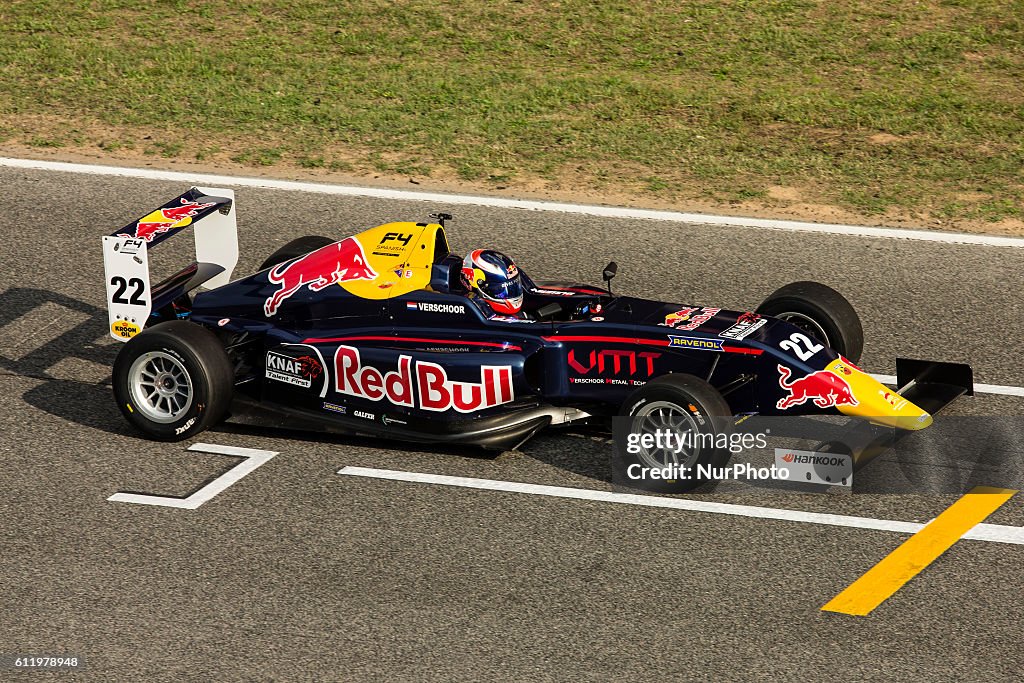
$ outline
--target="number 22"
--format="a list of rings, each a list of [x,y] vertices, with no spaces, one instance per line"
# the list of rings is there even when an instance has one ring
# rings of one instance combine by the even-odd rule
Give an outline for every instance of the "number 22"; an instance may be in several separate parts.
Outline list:
[[[824,348],[823,345],[814,343],[810,338],[803,334],[799,333],[793,333],[789,339],[784,340],[779,344],[780,348],[790,351],[796,355],[801,361],[806,361]]]
[[[122,276],[115,276],[111,278],[111,285],[118,287],[112,297],[112,302],[120,304],[140,305],[144,306],[146,302],[142,299],[142,295],[145,291],[145,284],[141,278],[132,278],[127,281]],[[129,299],[124,298],[124,294],[128,287],[134,287],[134,291]]]

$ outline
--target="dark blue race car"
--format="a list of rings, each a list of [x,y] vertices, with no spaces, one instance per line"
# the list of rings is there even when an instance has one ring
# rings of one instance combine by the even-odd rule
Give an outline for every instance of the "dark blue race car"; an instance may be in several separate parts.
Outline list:
[[[294,240],[269,257],[256,273],[229,282],[238,255],[232,192],[194,188],[103,240],[111,334],[125,343],[114,364],[113,389],[119,407],[128,421],[152,439],[190,439],[234,412],[255,406],[285,418],[284,423],[420,443],[469,444],[493,448],[512,448],[548,426],[582,422],[605,424],[613,416],[627,416],[639,430],[681,422],[696,432],[725,433],[739,416],[841,413],[902,430],[920,430],[932,423],[931,413],[971,387],[969,367],[900,361],[901,392],[885,386],[857,367],[863,344],[862,326],[850,303],[822,283],[800,282],[782,287],[749,312],[612,295],[613,262],[604,270],[604,286],[537,280],[519,270],[523,301],[518,315],[498,315],[466,287],[463,258],[451,252],[444,229],[445,214],[432,215],[432,222],[391,222],[340,240],[315,235]],[[197,261],[153,287],[149,286],[148,249],[189,228],[195,233]],[[684,453],[687,462],[722,462],[729,452],[711,448]],[[945,386],[960,385],[959,391],[924,391],[941,366]]]

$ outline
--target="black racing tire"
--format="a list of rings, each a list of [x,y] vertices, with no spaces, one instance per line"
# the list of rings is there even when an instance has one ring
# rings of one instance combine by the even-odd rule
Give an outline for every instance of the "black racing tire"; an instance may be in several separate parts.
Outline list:
[[[180,441],[196,435],[221,421],[227,413],[232,399],[234,380],[234,368],[221,343],[213,332],[195,323],[183,320],[165,322],[144,330],[126,343],[115,359],[112,378],[114,395],[119,408],[127,421],[149,438],[160,441]]]
[[[641,433],[664,427],[680,433],[687,429],[709,441],[712,445],[695,447],[679,462],[666,453],[651,452],[643,449],[637,453],[630,453],[625,443],[616,444],[613,466],[613,483],[661,493],[686,493],[704,484],[710,479],[699,472],[700,465],[712,468],[725,467],[731,455],[728,447],[722,447],[721,435],[725,435],[726,442],[733,429],[733,413],[720,392],[701,378],[686,374],[669,374],[654,379],[633,393],[623,405],[620,414],[628,419],[627,426],[629,433]],[[637,475],[651,470],[663,468],[677,463],[688,468],[689,479],[680,478],[668,480]]]
[[[853,363],[859,363],[863,351],[864,335],[860,318],[848,300],[832,288],[816,282],[804,281],[785,285],[766,298],[757,309],[757,313],[786,320],[845,357]]]
[[[267,258],[257,270],[261,271],[314,251],[337,241],[327,237],[312,235],[297,238],[287,243],[278,249]]]

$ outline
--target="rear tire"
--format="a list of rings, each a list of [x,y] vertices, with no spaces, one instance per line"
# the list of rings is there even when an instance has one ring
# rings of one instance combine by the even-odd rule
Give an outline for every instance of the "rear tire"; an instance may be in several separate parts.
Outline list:
[[[839,293],[826,285],[815,282],[806,281],[787,284],[774,292],[756,309],[757,313],[782,319],[798,327],[803,331],[855,363],[859,362],[863,351],[864,335],[860,319],[852,305]]]
[[[725,466],[731,457],[728,448],[718,447],[720,434],[732,434],[732,412],[724,398],[713,386],[696,376],[685,374],[671,374],[656,378],[639,389],[626,401],[620,414],[629,418],[628,428],[630,433],[651,433],[658,429],[668,429],[677,434],[690,433],[701,438],[696,443],[705,444],[709,439],[713,446],[702,445],[676,453],[664,450],[639,448],[637,453],[631,453],[621,444],[617,445],[613,468],[613,479],[615,483],[662,493],[684,493],[710,481],[698,472],[698,466],[716,468]],[[686,466],[689,479],[680,478],[667,480],[638,476],[653,469],[662,469],[672,465]]]
[[[301,237],[288,242],[273,253],[263,262],[259,269],[261,271],[314,251],[337,241],[327,237],[314,235]]]
[[[220,341],[210,330],[188,321],[169,321],[145,330],[128,341],[118,354],[113,367],[113,390],[119,409],[130,423],[149,438],[160,441],[180,441],[191,437],[218,423],[225,417],[231,402],[234,382],[234,369]]]

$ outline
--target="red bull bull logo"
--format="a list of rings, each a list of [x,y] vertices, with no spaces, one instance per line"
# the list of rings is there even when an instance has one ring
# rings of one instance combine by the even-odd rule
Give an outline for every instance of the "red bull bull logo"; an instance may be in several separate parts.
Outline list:
[[[361,245],[356,239],[351,237],[342,241],[331,244],[292,261],[276,266],[268,272],[269,282],[280,286],[265,302],[265,314],[269,317],[274,315],[284,301],[292,296],[304,286],[315,292],[333,284],[354,280],[373,280],[378,276],[369,265]]]
[[[813,372],[801,378],[789,381],[792,374],[791,369],[780,364],[776,366],[780,374],[779,386],[788,394],[778,401],[777,408],[783,410],[811,401],[819,408],[835,407],[839,405],[858,405],[849,384],[839,376],[827,370]]]
[[[215,206],[215,203],[201,203],[180,198],[181,206],[158,209],[139,220],[135,228],[135,234],[120,233],[116,236],[123,237],[133,237],[150,242],[157,236],[171,230],[187,226],[198,213],[207,208]]]
[[[696,329],[719,313],[721,309],[704,307],[700,309],[693,307],[683,307],[677,311],[667,314],[664,321],[661,325],[671,327],[680,330],[692,330]]]
[[[666,315],[664,321],[663,325],[673,327],[690,319],[691,315],[699,309],[692,307],[684,307],[684,308]]]

